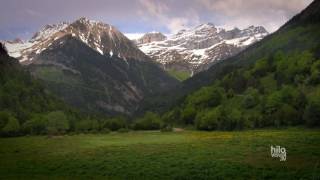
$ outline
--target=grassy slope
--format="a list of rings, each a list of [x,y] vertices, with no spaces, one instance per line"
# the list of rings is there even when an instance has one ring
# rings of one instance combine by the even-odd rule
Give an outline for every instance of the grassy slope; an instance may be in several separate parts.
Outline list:
[[[268,178],[279,179],[320,178],[320,169],[319,165],[320,157],[320,134],[319,129],[312,130],[298,129],[288,129],[286,130],[260,130],[237,132],[198,132],[188,131],[177,133],[139,132],[132,132],[125,134],[91,135],[81,135],[50,138],[44,137],[25,137],[0,139],[0,179],[14,179],[18,178],[45,179],[49,176],[54,179],[69,178],[81,178],[85,179],[89,177],[96,178],[134,179],[196,179],[215,178],[222,177],[242,179]],[[284,146],[287,151],[287,161],[283,162],[270,157],[270,145],[277,145]]]
[[[180,81],[183,81],[189,78],[190,77],[190,73],[185,71],[179,71],[172,69],[171,69],[167,71],[169,75]]]

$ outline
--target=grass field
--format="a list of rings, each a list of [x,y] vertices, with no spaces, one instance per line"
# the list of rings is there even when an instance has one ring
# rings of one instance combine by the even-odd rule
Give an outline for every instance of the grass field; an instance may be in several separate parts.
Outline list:
[[[0,138],[0,179],[104,179],[217,179],[221,178],[232,179],[320,179],[320,133],[319,129],[290,128],[281,130],[254,130],[238,132],[208,132],[188,131],[163,133],[159,132],[142,132],[114,133],[102,135],[85,135],[63,136],[49,138],[45,136],[37,136],[10,138]],[[282,162],[277,158],[271,158],[270,151],[270,145],[279,145],[285,147],[287,152],[287,160]]]
[[[183,71],[179,71],[172,69],[171,69],[166,72],[170,73],[168,74],[180,81],[183,81],[189,78],[190,78],[191,74],[189,72]]]

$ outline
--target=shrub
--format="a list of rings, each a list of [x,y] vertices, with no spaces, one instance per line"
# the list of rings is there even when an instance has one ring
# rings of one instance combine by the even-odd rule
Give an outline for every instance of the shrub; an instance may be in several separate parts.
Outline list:
[[[219,119],[221,115],[221,113],[220,108],[216,108],[208,110],[199,113],[198,114],[195,121],[196,128],[200,130],[214,130],[218,129]]]
[[[0,111],[0,130],[5,126],[12,115],[9,111],[3,110],[5,111]]]
[[[23,131],[28,134],[42,134],[46,133],[47,120],[46,119],[43,115],[37,114],[38,115],[33,115],[31,119],[23,124]]]
[[[15,117],[11,116],[8,119],[7,123],[6,124],[2,129],[2,133],[7,136],[14,136],[18,135],[20,130],[20,126],[19,122]]]
[[[244,107],[248,109],[251,108],[252,108],[258,104],[259,104],[259,94],[257,90],[252,88],[248,88],[245,93],[244,99],[243,99],[242,103]]]
[[[161,132],[172,132],[173,131],[173,127],[171,125],[167,125],[161,128]]]
[[[184,108],[181,112],[181,118],[183,122],[183,123],[188,124],[193,124],[194,119],[197,113],[195,108],[193,107],[195,106],[189,105],[188,106]]]
[[[110,129],[106,128],[105,128],[100,131],[100,132],[104,134],[108,134],[112,131]]]
[[[104,128],[111,129],[109,130],[116,131],[122,128],[126,128],[127,126],[127,125],[126,121],[124,117],[115,117],[110,119],[109,119],[104,122],[103,127]]]
[[[320,60],[318,60],[314,62],[311,68],[311,72],[310,81],[309,79],[310,84],[311,84],[315,85],[320,83]]]
[[[312,127],[316,126],[320,126],[320,100],[314,100],[310,102],[309,103],[306,107],[304,113],[304,119],[307,125],[307,126]]]
[[[59,111],[55,111],[48,113],[45,117],[48,122],[47,127],[47,133],[53,135],[51,134],[56,134],[65,133],[69,128],[69,123],[67,117],[64,113],[65,112]]]
[[[262,127],[262,122],[261,124],[262,119],[262,115],[261,112],[255,110],[255,111],[249,113],[245,113],[244,119],[245,123],[245,127],[248,128],[258,128]]]
[[[215,107],[219,105],[223,99],[223,94],[224,92],[222,88],[218,88],[214,86],[212,87],[204,87],[202,88],[198,91],[188,96],[187,100],[187,104],[190,105],[194,105],[198,108],[209,107]]]
[[[162,122],[160,118],[157,114],[151,112],[147,112],[143,117],[137,120],[136,121],[133,126],[134,129],[137,130],[153,130],[160,129]]]
[[[242,113],[240,110],[233,108],[229,108],[224,106],[220,108],[219,121],[218,128],[221,130],[232,130],[239,129],[237,130],[243,129],[245,124],[245,120],[242,115]]]
[[[80,121],[75,123],[75,130],[79,132],[99,131],[100,129],[100,125],[98,121],[94,119],[90,119],[89,118],[81,120]]]
[[[118,129],[118,132],[121,133],[125,133],[129,132],[129,129],[127,128],[122,128]]]
[[[287,104],[283,104],[277,111],[277,115],[276,119],[278,122],[279,123],[274,125],[279,126],[277,127],[281,126],[286,125],[284,126],[291,125],[296,125],[300,124],[299,121],[301,117],[296,109],[291,106]]]
[[[174,109],[164,114],[163,114],[161,118],[164,123],[169,124],[173,124],[175,122],[179,122],[180,118],[180,112],[179,108],[174,108]]]

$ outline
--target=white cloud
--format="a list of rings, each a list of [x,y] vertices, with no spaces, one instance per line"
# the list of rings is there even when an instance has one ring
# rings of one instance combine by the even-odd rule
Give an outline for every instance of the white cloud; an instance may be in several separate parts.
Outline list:
[[[133,40],[138,39],[144,35],[144,33],[124,33],[124,34],[128,39]]]
[[[186,8],[183,17],[181,16],[175,16],[170,12],[175,10],[176,9],[171,9],[168,5],[164,3],[166,1],[144,0],[139,0],[140,3],[143,9],[140,9],[139,12],[140,15],[145,21],[150,22],[159,26],[164,26],[171,32],[169,33],[174,33],[182,29],[187,28],[190,26],[196,25],[200,23],[198,15],[194,10],[190,8]]]
[[[274,31],[278,28],[294,15],[300,11],[309,4],[310,4],[312,0],[292,0],[288,1],[282,0],[200,0],[200,4],[209,11],[223,15],[225,19],[224,26],[228,27],[232,26],[236,26],[241,28],[246,27],[250,25],[262,25],[270,31]]]

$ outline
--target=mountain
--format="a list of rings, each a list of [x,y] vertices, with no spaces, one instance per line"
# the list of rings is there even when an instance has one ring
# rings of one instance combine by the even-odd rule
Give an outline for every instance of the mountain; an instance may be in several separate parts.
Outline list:
[[[188,30],[182,30],[175,34],[163,40],[151,41],[148,38],[155,36],[157,34],[147,34],[142,38],[138,44],[139,48],[157,62],[166,70],[185,71],[192,75],[207,69],[215,63],[237,54],[251,44],[260,40],[269,34],[264,28],[260,26],[256,27],[252,26],[242,30],[235,28],[231,30],[227,30],[215,27],[212,23],[207,23]]]
[[[7,51],[5,47],[1,42],[0,44],[0,55],[3,56],[8,56],[8,55]]]
[[[283,76],[289,76],[289,85],[294,86],[294,88],[301,87],[308,85],[294,84],[294,79],[300,83],[299,77],[303,79],[302,81],[308,82],[307,78],[311,78],[311,64],[307,63],[309,59],[313,59],[312,56],[316,60],[320,59],[320,44],[318,40],[320,39],[320,12],[320,1],[317,0],[312,3],[303,11],[294,17],[284,25],[280,29],[264,38],[260,41],[253,44],[238,54],[225,60],[215,64],[207,70],[197,74],[183,82],[181,86],[173,90],[145,100],[139,112],[147,110],[151,110],[163,112],[178,104],[183,105],[184,99],[194,93],[200,92],[201,88],[214,85],[229,80],[229,82],[223,86],[225,91],[235,92],[240,94],[251,86],[259,84],[260,85],[265,84],[265,87],[260,89],[261,90],[268,88],[273,89],[276,87],[270,85],[276,84],[278,89],[283,85],[281,81],[274,81],[271,79],[276,79],[280,77],[281,72],[276,72],[276,66],[283,67],[283,72],[292,71],[293,75],[289,73]],[[250,76],[250,68],[253,72],[256,65],[259,70],[259,66],[263,67],[269,64],[273,65],[266,68],[270,76],[261,81],[260,77]],[[279,55],[291,61],[284,61],[282,65],[275,62]],[[303,67],[303,61],[307,61],[306,69],[301,72],[294,68]],[[316,72],[312,78],[320,79]],[[297,54],[306,55],[306,57],[301,57]],[[314,70],[317,70],[316,65],[314,65]],[[289,57],[297,55],[295,58]],[[307,54],[311,54],[309,58]],[[233,88],[237,88],[236,92]],[[166,101],[161,100],[166,99]]]
[[[54,111],[67,111],[71,112],[71,109],[60,100],[47,91],[39,81],[32,78],[29,72],[24,67],[19,64],[18,60],[9,56],[4,46],[0,43],[0,116],[0,136],[10,136],[21,135],[25,131],[27,126],[23,126],[28,121],[34,118],[48,113]]]
[[[269,127],[283,127],[301,125],[305,125],[311,127],[320,127],[320,30],[320,0],[315,0],[303,11],[289,21],[276,32],[259,42],[251,46],[236,56],[216,64],[212,66],[209,70],[202,72],[187,80],[183,84],[175,93],[170,92],[172,96],[182,95],[180,98],[163,116],[166,122],[195,125],[196,128],[202,130],[236,130]]]
[[[159,32],[152,32],[144,34],[141,38],[140,38],[136,40],[136,44],[141,45],[139,44],[144,44],[153,42],[158,41],[162,41],[166,39],[167,37],[161,33]]]
[[[7,48],[10,55],[17,58],[22,62],[27,64],[31,62],[35,56],[39,54],[50,46],[53,42],[62,37],[69,34],[79,39],[88,46],[98,52],[102,55],[111,56],[117,56],[124,59],[128,58],[141,59],[148,59],[145,54],[140,51],[136,47],[136,46],[119,31],[111,25],[100,22],[90,20],[86,18],[81,18],[72,23],[63,22],[58,24],[45,25],[39,32],[35,33],[33,37],[29,41],[25,42],[8,42],[5,44]]]
[[[202,73],[200,73],[184,83],[184,89],[193,90],[211,83],[218,78],[222,78],[220,77],[227,72],[227,69],[231,69],[235,67],[239,67],[251,65],[255,63],[259,59],[266,56],[274,54],[279,51],[282,51],[286,53],[291,53],[297,51],[301,52],[305,50],[310,50],[314,51],[317,58],[319,58],[319,51],[316,50],[319,49],[319,42],[318,40],[320,36],[318,32],[320,18],[319,17],[319,4],[320,4],[319,0],[315,0],[304,10],[300,13],[292,18],[275,32],[258,42],[250,46],[244,51],[234,56],[227,59],[229,60],[218,63]]]
[[[149,57],[139,50],[135,44],[124,36],[121,32],[111,25],[89,20],[85,18],[81,18],[72,23],[62,23],[55,25],[47,25],[41,30],[34,35],[32,39],[24,43],[6,43],[6,46],[9,50],[9,54],[14,55],[19,58],[21,63],[26,65],[34,77],[41,79],[46,86],[56,95],[60,97],[70,104],[83,110],[91,112],[112,114],[117,113],[122,113],[129,114],[135,110],[139,102],[145,97],[157,92],[165,90],[177,85],[177,81],[169,76],[155,64],[151,61]]]

